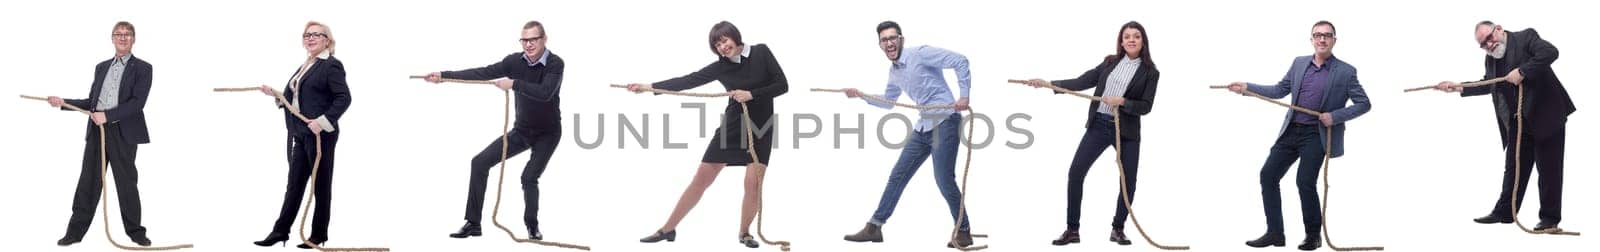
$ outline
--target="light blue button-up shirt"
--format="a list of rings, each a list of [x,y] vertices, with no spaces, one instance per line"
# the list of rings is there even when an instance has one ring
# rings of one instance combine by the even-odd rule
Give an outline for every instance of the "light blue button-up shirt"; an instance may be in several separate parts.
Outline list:
[[[943,69],[955,69],[961,98],[969,98],[971,82],[968,59],[964,55],[945,49],[925,45],[914,47],[903,48],[899,58],[890,68],[887,88],[882,98],[892,101],[896,100],[903,92],[918,105],[927,106],[950,105],[956,102],[943,75]],[[913,129],[918,132],[929,132],[942,121],[958,111],[951,109],[930,109],[923,111]],[[891,104],[867,100],[871,105],[887,109],[892,108]]]

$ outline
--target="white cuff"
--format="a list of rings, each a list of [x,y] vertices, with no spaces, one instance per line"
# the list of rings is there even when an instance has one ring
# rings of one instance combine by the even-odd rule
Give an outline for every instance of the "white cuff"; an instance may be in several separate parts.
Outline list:
[[[335,132],[336,130],[334,127],[332,122],[324,115],[319,117],[314,120],[325,132]]]

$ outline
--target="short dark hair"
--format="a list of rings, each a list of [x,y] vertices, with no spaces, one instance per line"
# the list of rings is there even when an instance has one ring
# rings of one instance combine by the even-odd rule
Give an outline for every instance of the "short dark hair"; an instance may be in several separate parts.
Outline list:
[[[726,37],[732,40],[736,45],[743,46],[742,37],[736,26],[730,22],[726,21],[721,21],[713,26],[709,34],[709,42],[711,51],[715,54],[719,54],[717,48],[717,43],[721,38]]]
[[[903,31],[898,23],[891,21],[884,21],[877,25],[876,32],[880,33],[887,29],[891,29],[891,28],[896,30],[897,34],[903,35]]]
[[[534,20],[533,21],[529,21],[523,26],[523,30],[531,29],[536,27],[540,28],[541,34],[541,36],[547,35],[544,27],[541,22]]]
[[[1313,25],[1313,29],[1314,28],[1318,26],[1325,26],[1323,25],[1329,26],[1333,33],[1337,35],[1337,30],[1333,23],[1330,22],[1330,21],[1322,20],[1317,22]]]
[[[113,32],[118,29],[125,29],[129,31],[129,35],[131,36],[135,36],[136,38],[136,32],[134,27],[130,22],[124,21],[120,21],[114,25]]]

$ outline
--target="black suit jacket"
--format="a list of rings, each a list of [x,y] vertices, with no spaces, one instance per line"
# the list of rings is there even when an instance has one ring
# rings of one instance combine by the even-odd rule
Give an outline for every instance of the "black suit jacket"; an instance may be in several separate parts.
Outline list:
[[[96,65],[94,78],[88,99],[65,99],[65,103],[81,108],[97,112],[105,112],[107,123],[116,123],[125,143],[140,144],[150,143],[150,139],[142,110],[145,105],[152,86],[151,82],[152,66],[141,59],[130,55],[123,72],[117,96],[118,100],[117,106],[109,110],[101,111],[94,110],[94,106],[99,102],[99,97],[105,77],[114,59],[104,61]],[[94,132],[98,130],[91,119],[87,127],[88,132]],[[92,139],[92,134],[86,134],[86,140],[99,140]]]
[[[1156,93],[1160,73],[1152,62],[1142,62],[1128,85],[1127,89],[1122,96],[1126,99],[1125,104],[1116,111],[1121,118],[1121,132],[1124,139],[1131,140],[1140,140],[1141,117],[1151,112]],[[1104,61],[1093,69],[1086,71],[1079,78],[1052,81],[1053,85],[1070,90],[1079,91],[1092,87],[1096,88],[1093,96],[1103,96],[1106,83],[1122,57],[1114,57]],[[1090,120],[1086,122],[1086,127],[1092,124],[1093,115],[1096,114],[1101,102],[1092,102],[1088,110]]]
[[[1553,71],[1551,65],[1559,56],[1559,50],[1550,43],[1542,39],[1534,29],[1526,29],[1518,32],[1508,32],[1507,50],[1503,58],[1508,68],[1520,69],[1524,77],[1522,84],[1525,92],[1523,108],[1527,116],[1524,120],[1524,131],[1529,133],[1536,139],[1543,139],[1553,136],[1556,131],[1564,127],[1567,116],[1577,110],[1564,86]],[[1516,93],[1517,87],[1508,83],[1497,84],[1468,88],[1462,91],[1462,97],[1492,94],[1500,129],[1503,147],[1510,147],[1515,138],[1516,122],[1512,112],[1516,109],[1517,98]],[[1500,72],[1508,72],[1512,69],[1497,69],[1496,59],[1485,55],[1485,73],[1482,79],[1490,79],[1503,76]]]
[[[320,58],[300,77],[298,93],[286,84],[283,94],[288,99],[295,99],[295,95],[299,95],[300,111],[308,118],[314,120],[325,115],[334,127],[335,132],[323,132],[327,134],[338,134],[343,128],[339,126],[340,119],[351,103],[351,96],[346,80],[346,74],[341,62],[336,58],[330,57],[325,59]],[[301,135],[312,135],[305,123],[285,109],[286,127],[290,134]],[[280,106],[288,106],[288,104],[280,104]]]

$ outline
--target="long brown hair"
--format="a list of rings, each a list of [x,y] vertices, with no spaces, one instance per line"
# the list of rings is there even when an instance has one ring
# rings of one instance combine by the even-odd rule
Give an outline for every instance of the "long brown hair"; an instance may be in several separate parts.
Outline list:
[[[1128,29],[1135,29],[1141,33],[1141,47],[1139,58],[1142,59],[1142,64],[1153,67],[1156,65],[1151,58],[1149,35],[1141,24],[1136,21],[1130,21],[1117,30],[1116,54],[1109,55],[1104,59],[1108,62],[1113,62],[1127,56],[1126,50],[1121,46],[1122,42],[1122,33]]]

